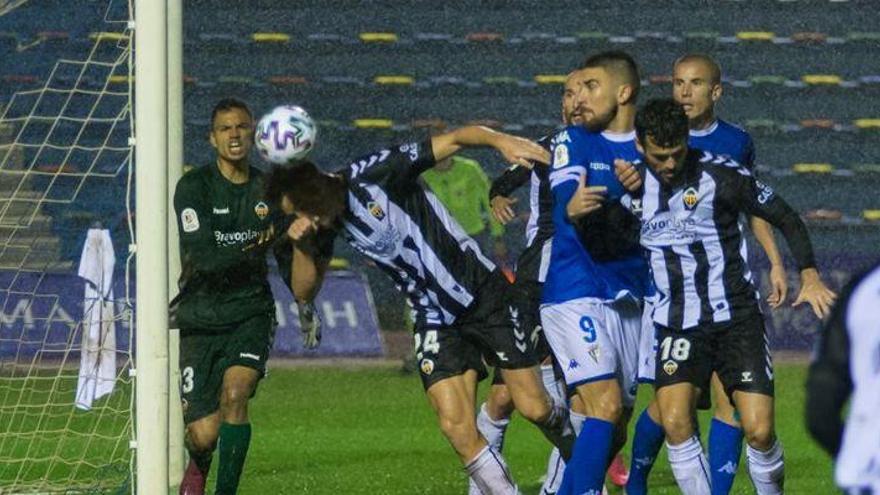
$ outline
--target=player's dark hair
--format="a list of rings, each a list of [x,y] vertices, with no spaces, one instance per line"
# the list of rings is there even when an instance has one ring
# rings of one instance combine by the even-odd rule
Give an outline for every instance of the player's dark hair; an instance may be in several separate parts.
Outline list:
[[[722,73],[720,65],[711,57],[705,54],[699,53],[689,53],[678,58],[673,65],[673,71],[680,63],[693,62],[698,62],[706,64],[710,71],[710,84],[720,84],[721,82]]]
[[[647,142],[647,137],[650,136],[654,143],[662,147],[667,148],[676,146],[687,140],[689,131],[688,120],[683,108],[671,98],[656,98],[648,101],[637,113],[635,119],[635,128],[639,141],[643,144]]]
[[[218,113],[235,109],[243,109],[253,120],[253,115],[247,104],[242,100],[232,97],[228,97],[220,100],[216,103],[212,111],[211,118],[211,126],[213,127],[215,119]]]
[[[266,180],[266,200],[274,205],[280,205],[282,199],[285,195],[294,205],[295,209],[304,213],[324,218],[337,218],[345,208],[345,197],[346,185],[344,181],[337,177],[329,175],[323,172],[312,162],[303,160],[291,165],[273,167]]]
[[[581,65],[578,69],[597,68],[601,68],[612,74],[620,75],[626,84],[630,85],[632,91],[631,102],[636,103],[640,88],[640,77],[637,65],[635,61],[628,53],[618,50],[611,50],[602,52],[589,56]]]

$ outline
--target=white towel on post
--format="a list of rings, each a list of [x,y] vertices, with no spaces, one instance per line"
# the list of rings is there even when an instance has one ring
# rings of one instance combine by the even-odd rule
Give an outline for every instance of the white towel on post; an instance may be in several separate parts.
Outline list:
[[[116,346],[113,287],[113,274],[115,262],[115,256],[109,231],[105,229],[89,229],[81,257],[78,273],[86,282],[84,297],[81,358],[75,405],[80,409],[89,410],[93,401],[112,392],[116,377]]]

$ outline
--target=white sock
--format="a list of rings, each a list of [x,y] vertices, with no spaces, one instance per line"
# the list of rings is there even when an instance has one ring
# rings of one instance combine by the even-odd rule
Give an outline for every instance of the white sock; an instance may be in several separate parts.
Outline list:
[[[680,444],[673,446],[666,442],[669,462],[679,488],[684,495],[711,495],[710,487],[709,466],[701,444],[696,436],[692,436],[691,438]]]
[[[749,472],[758,495],[780,495],[783,493],[784,481],[784,455],[781,442],[777,439],[771,448],[764,452],[757,450],[750,446],[746,448]]]
[[[580,434],[584,423],[586,419],[587,419],[585,415],[580,414],[572,410],[569,410],[569,420],[576,436]]]
[[[486,403],[483,403],[477,416],[476,421],[478,431],[483,435],[489,445],[493,447],[498,452],[502,451],[504,435],[511,419],[507,418],[497,420],[493,419],[488,415]]]
[[[509,419],[494,420],[488,415],[487,410],[486,403],[482,403],[476,421],[478,430],[486,439],[488,444],[497,452],[501,453],[505,433],[510,421]],[[485,495],[477,485],[473,478],[470,478],[468,495]]]
[[[557,493],[561,484],[565,468],[565,463],[561,457],[557,448],[553,448],[550,454],[547,463],[547,470],[544,482],[539,493],[541,495]]]
[[[485,495],[519,495],[519,491],[512,479],[506,464],[500,454],[495,452],[491,446],[487,446],[476,455],[476,457],[464,467],[470,477],[476,484],[481,493]]]
[[[564,407],[567,403],[565,395],[565,387],[564,383],[556,378],[553,365],[540,365],[541,373],[543,384],[555,405]]]

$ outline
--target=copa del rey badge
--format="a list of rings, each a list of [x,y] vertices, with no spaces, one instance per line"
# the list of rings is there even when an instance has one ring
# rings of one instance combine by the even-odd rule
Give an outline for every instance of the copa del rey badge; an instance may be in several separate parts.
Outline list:
[[[268,206],[262,200],[255,205],[254,210],[259,219],[262,220],[268,216],[269,210]]]

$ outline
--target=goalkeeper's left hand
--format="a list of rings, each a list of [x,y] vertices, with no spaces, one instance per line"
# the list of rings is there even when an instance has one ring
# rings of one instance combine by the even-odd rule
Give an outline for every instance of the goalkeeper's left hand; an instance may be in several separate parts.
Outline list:
[[[303,346],[307,349],[314,349],[320,344],[321,336],[321,321],[317,313],[315,306],[313,302],[303,302],[297,301],[300,325],[303,339]]]

